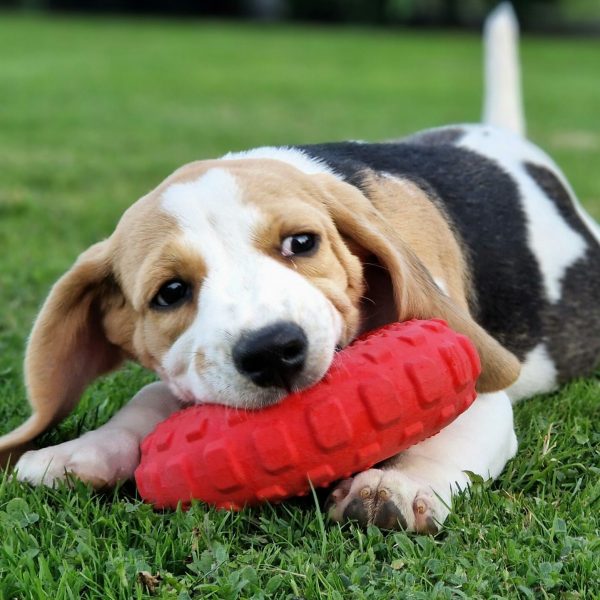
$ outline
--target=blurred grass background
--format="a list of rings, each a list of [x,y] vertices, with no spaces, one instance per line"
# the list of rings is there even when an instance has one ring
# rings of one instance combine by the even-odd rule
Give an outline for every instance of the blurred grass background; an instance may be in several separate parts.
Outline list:
[[[355,139],[382,140],[436,125],[478,121],[482,96],[480,37],[475,34],[358,28],[306,27],[175,20],[21,16],[0,14],[0,431],[8,431],[27,415],[21,369],[23,348],[33,317],[51,284],[86,246],[110,234],[122,211],[182,163],[259,145]],[[444,535],[435,539],[361,531],[351,526],[322,528],[314,512],[294,505],[230,516],[195,509],[187,515],[159,515],[138,504],[127,485],[113,497],[94,494],[81,485],[75,490],[35,491],[5,479],[0,486],[0,598],[143,597],[149,590],[135,578],[146,568],[165,577],[157,592],[163,597],[390,597],[520,597],[600,598],[598,553],[599,384],[593,378],[519,407],[517,414],[522,451],[497,485],[479,484],[472,503],[461,502]],[[529,136],[558,160],[588,210],[600,219],[600,50],[596,39],[526,37],[521,45]],[[43,444],[64,440],[104,421],[150,377],[132,366],[94,385],[73,417],[41,440]]]

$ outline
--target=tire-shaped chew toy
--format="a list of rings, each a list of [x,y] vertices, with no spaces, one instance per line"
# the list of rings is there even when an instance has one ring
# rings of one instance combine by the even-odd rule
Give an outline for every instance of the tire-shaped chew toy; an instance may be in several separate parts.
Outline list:
[[[180,411],[158,425],[141,445],[141,462],[135,473],[136,484],[143,499],[158,508],[188,506],[192,499],[198,499],[221,508],[236,509],[266,501],[277,501],[290,496],[306,494],[311,485],[324,486],[363,470],[438,432],[469,406],[476,397],[475,383],[480,373],[480,362],[473,344],[464,336],[453,331],[441,320],[413,321],[389,325],[358,340],[338,354],[323,380],[309,389],[291,395],[280,403],[257,411],[250,411],[217,405],[199,405]]]

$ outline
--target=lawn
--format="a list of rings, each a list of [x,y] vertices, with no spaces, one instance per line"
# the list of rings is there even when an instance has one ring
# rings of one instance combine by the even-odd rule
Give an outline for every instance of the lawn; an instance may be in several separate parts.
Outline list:
[[[183,162],[257,145],[347,139],[384,139],[434,125],[478,120],[481,100],[480,43],[478,36],[347,29],[273,27],[199,22],[22,18],[0,14],[0,432],[8,431],[28,414],[20,364],[30,324],[49,287],[83,249],[110,233],[123,210]],[[516,408],[520,453],[497,483],[475,482],[471,499],[460,498],[442,533],[435,538],[328,524],[310,500],[232,514],[217,513],[197,504],[187,513],[157,513],[140,503],[131,484],[101,495],[78,483],[73,489],[35,490],[4,477],[0,482],[0,600],[12,598],[180,598],[600,598],[600,401],[600,384],[598,378],[571,383],[559,392],[529,401]],[[600,219],[600,57],[597,40],[527,38],[522,42],[529,135],[555,156],[590,212]],[[39,441],[44,445],[71,438],[107,420],[151,375],[132,365],[92,385],[74,414]]]

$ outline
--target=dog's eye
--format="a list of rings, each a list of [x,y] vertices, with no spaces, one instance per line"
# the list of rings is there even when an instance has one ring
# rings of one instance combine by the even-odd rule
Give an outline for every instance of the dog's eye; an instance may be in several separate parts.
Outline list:
[[[298,255],[307,255],[315,252],[318,246],[319,240],[318,236],[316,234],[308,233],[301,233],[286,237],[282,240],[280,252],[285,257],[290,257]]]
[[[151,306],[155,308],[166,308],[173,307],[181,303],[189,297],[190,293],[190,286],[186,283],[179,279],[174,279],[167,282],[161,286],[158,292],[151,301]]]

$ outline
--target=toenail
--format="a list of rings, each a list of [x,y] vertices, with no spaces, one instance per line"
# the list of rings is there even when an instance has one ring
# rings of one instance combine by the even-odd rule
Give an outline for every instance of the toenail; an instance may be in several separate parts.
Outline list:
[[[390,495],[388,490],[384,488],[385,489],[380,489],[378,493],[379,498],[384,501],[389,499],[389,497]]]
[[[417,499],[415,502],[415,508],[416,512],[420,514],[424,514],[425,513],[427,509],[427,505],[426,504],[423,500]]]

